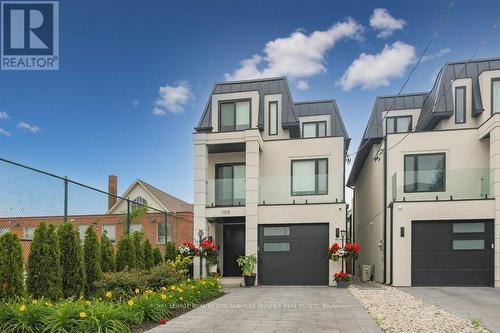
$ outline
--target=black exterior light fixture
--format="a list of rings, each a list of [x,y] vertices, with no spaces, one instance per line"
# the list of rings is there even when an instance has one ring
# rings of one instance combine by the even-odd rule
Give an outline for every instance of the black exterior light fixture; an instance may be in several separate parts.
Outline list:
[[[203,230],[200,229],[198,232],[199,239],[199,243],[200,247],[202,242],[203,242],[203,238],[204,234]],[[203,266],[202,262],[203,260],[201,256],[200,257],[200,279],[203,275]]]

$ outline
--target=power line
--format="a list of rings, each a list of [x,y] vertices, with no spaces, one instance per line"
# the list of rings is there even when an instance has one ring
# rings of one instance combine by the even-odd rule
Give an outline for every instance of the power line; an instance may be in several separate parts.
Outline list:
[[[431,38],[424,49],[421,53],[417,61],[413,67],[405,81],[401,87],[397,95],[393,98],[393,102],[390,107],[386,112],[382,119],[378,124],[376,130],[382,125],[388,114],[392,109],[396,102],[396,98],[399,97],[409,81],[411,77],[421,62],[425,54],[428,50],[433,42],[438,36],[438,33],[449,15],[450,10],[455,5],[455,0],[451,0],[446,10],[441,17],[433,33]],[[353,153],[347,154],[347,158],[351,156],[355,155],[361,151],[370,141],[369,139],[363,144]]]

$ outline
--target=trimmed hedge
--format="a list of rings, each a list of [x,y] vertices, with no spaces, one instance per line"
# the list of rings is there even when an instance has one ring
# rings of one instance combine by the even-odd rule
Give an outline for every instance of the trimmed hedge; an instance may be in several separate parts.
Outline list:
[[[94,283],[99,280],[101,276],[100,255],[100,249],[98,237],[94,227],[90,226],[86,230],[85,234],[83,250],[84,256],[85,280],[85,294],[89,296],[93,294],[94,290]]]
[[[159,265],[163,263],[163,257],[159,248],[154,248],[153,251],[153,260],[154,266],[155,266]]]
[[[144,269],[145,267],[145,261],[142,243],[143,234],[142,232],[138,232],[136,231],[131,234],[133,246],[135,252],[136,264],[137,265],[132,268]]]
[[[177,247],[175,243],[173,242],[167,242],[166,245],[165,256],[165,260],[175,260],[178,254]]]
[[[116,269],[115,255],[112,243],[109,239],[105,233],[101,238],[100,253],[101,266],[101,270],[103,273],[110,272],[114,272]]]
[[[150,241],[148,240],[150,239],[146,239],[143,243],[144,264],[144,266],[145,269],[150,269],[154,266],[153,249]]]
[[[116,260],[116,265],[117,271],[122,271],[127,268],[132,269],[136,267],[136,257],[134,247],[130,236],[125,236],[120,239],[118,246]]]
[[[23,250],[19,239],[17,235],[11,232],[8,232],[0,237],[0,299],[7,299],[22,296],[24,295],[23,272]]]
[[[60,247],[60,260],[62,272],[62,291],[65,298],[73,296],[79,296],[84,291],[85,279],[85,274],[83,262],[82,250],[78,233],[75,227],[70,223],[66,223],[58,228],[58,233],[57,231]]]

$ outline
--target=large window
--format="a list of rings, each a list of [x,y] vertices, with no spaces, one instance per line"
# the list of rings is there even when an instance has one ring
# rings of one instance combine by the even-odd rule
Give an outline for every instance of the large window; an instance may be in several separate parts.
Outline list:
[[[216,166],[216,173],[215,200],[217,206],[239,206],[245,204],[245,164],[220,164]]]
[[[142,232],[143,228],[143,225],[139,223],[131,223],[130,226],[130,233],[137,232]]]
[[[164,244],[167,238],[167,241],[171,241],[171,224],[170,221],[167,225],[167,229],[168,227],[167,231],[165,227],[165,222],[163,222],[157,224],[157,243],[160,244]],[[164,237],[166,236],[167,234],[167,237]]]
[[[84,241],[86,231],[89,226],[90,225],[78,225],[78,230],[80,238],[80,240]]]
[[[400,116],[396,117],[387,117],[386,122],[386,134],[401,133],[406,133],[411,131],[412,125],[412,117],[410,116]]]
[[[325,137],[326,135],[326,126],[327,122],[325,121],[319,121],[315,122],[306,122],[302,123],[302,137],[304,138]]]
[[[492,78],[491,98],[491,103],[492,113],[500,113],[500,78],[494,78],[493,80]]]
[[[269,135],[277,135],[278,133],[278,103],[277,101],[273,101],[269,103]]]
[[[223,132],[228,131],[232,131],[245,130],[250,128],[250,100],[245,100],[243,101],[238,101],[226,102],[220,103],[219,109],[220,109],[219,119],[220,121],[220,131]]]
[[[404,155],[404,192],[441,192],[445,191],[446,176],[445,167],[445,153],[438,153],[434,154]]]
[[[292,196],[312,195],[324,195],[328,193],[328,163],[327,159],[316,159],[312,160],[293,160],[291,166],[292,175],[291,180]]]
[[[466,121],[466,89],[465,85],[460,87],[456,87],[455,90],[455,123],[465,123]]]
[[[24,227],[23,234],[23,239],[28,240],[33,240],[36,227]]]
[[[102,233],[106,235],[111,242],[114,243],[116,239],[116,225],[112,224],[104,224],[102,227]]]

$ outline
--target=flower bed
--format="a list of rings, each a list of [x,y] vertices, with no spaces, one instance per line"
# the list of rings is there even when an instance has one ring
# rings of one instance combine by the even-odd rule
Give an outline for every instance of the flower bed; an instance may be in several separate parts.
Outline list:
[[[70,299],[53,302],[44,299],[36,300],[21,299],[0,304],[0,332],[11,333],[66,332],[129,332],[143,325],[149,327],[153,324],[159,324],[179,314],[220,296],[222,292],[218,279],[212,278],[197,280],[188,279],[179,283],[154,289],[134,290],[135,296],[125,298],[123,294],[114,295],[112,291],[105,291],[101,296],[91,300],[79,299]]]

